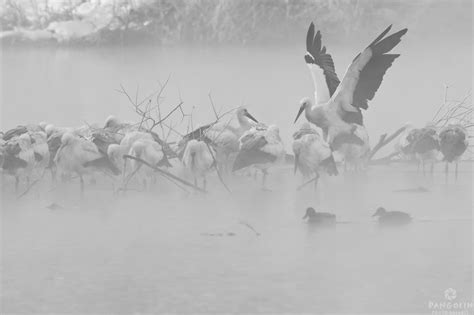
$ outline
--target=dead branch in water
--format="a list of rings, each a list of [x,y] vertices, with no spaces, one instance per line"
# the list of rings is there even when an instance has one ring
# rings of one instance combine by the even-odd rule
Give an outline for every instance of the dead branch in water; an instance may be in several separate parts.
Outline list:
[[[371,161],[374,156],[381,148],[385,146],[391,142],[401,134],[407,127],[405,126],[400,128],[389,136],[387,138],[387,134],[385,134],[381,135],[379,141],[374,147],[371,151],[368,156],[368,161]]]
[[[370,165],[374,165],[389,164],[393,162],[398,162],[400,161],[395,161],[392,159],[400,154],[399,152],[392,152],[392,153],[382,158],[376,159],[369,162]]]
[[[257,235],[255,236],[259,236],[261,235],[253,226],[248,223],[244,221],[239,221],[239,223],[247,227],[251,230]]]
[[[186,186],[191,187],[200,192],[204,193],[208,192],[207,191],[188,182],[170,173],[152,165],[145,161],[139,158],[129,155],[123,155],[124,160],[125,159],[132,159],[137,161],[149,167],[159,173],[165,177],[167,177],[177,181]]]
[[[317,175],[313,178],[305,182],[299,186],[297,187],[297,191],[301,191],[300,190],[308,185],[313,182],[317,181],[319,178],[320,177],[319,174]]]

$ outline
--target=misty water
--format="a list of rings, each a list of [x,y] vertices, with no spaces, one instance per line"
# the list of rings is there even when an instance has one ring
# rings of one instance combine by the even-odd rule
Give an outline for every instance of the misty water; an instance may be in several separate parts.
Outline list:
[[[243,175],[229,182],[232,194],[225,191],[215,175],[211,176],[208,195],[186,194],[161,178],[151,192],[130,191],[125,195],[113,195],[111,181],[99,177],[97,185],[87,184],[84,200],[80,199],[77,181],[55,186],[47,179],[22,198],[16,201],[11,178],[2,181],[2,313],[90,313],[227,312],[430,313],[428,301],[443,302],[446,288],[456,288],[458,301],[472,301],[472,165],[463,161],[457,182],[452,176],[445,182],[442,163],[436,164],[434,176],[418,173],[415,165],[373,166],[367,172],[342,174],[334,178],[322,178],[316,196],[311,187],[296,191],[301,179],[287,166],[274,170],[269,177],[270,192],[260,190],[259,182]],[[101,123],[112,113],[123,120],[138,120],[126,98],[115,90],[122,85],[134,95],[137,87],[144,98],[171,74],[163,110],[170,110],[182,98],[188,110],[195,106],[194,125],[205,124],[214,118],[208,99],[210,90],[217,106],[227,109],[244,104],[259,121],[278,125],[287,150],[291,151],[291,134],[299,100],[313,93],[312,81],[303,61],[302,47],[182,47],[162,48],[150,46],[94,48],[2,47],[2,112],[0,129],[4,130],[20,124],[46,121],[62,126],[74,126],[95,122]],[[423,46],[408,37],[396,50],[402,55],[390,70],[365,116],[366,125],[373,145],[381,133],[393,131],[409,121],[421,127],[431,119],[443,96],[443,83],[450,83],[452,96],[462,98],[471,85],[472,47],[468,44],[453,48],[431,44]],[[415,221],[406,227],[382,229],[370,217],[378,206],[410,213]],[[305,208],[310,205],[336,214],[339,222],[335,228],[321,229],[310,227],[302,221]],[[364,44],[344,47],[331,46],[339,76]],[[420,187],[427,187],[427,192],[395,192]],[[61,209],[51,210],[46,207],[52,203],[61,204]],[[258,230],[258,235],[243,222]]]

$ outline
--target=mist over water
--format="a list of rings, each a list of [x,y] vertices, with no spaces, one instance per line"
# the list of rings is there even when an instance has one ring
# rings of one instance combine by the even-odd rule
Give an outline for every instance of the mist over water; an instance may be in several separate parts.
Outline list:
[[[371,169],[365,174],[346,174],[336,178],[323,178],[319,192],[315,197],[312,187],[297,192],[295,188],[301,180],[289,176],[289,169],[274,170],[269,180],[270,192],[262,192],[252,178],[244,177],[231,182],[232,196],[213,179],[207,195],[181,193],[160,179],[154,193],[129,192],[124,196],[112,196],[109,182],[87,188],[85,200],[79,200],[77,183],[63,185],[48,193],[49,187],[20,201],[8,197],[3,199],[2,230],[3,310],[7,313],[19,311],[47,313],[51,312],[70,313],[242,312],[419,313],[429,312],[428,301],[444,301],[443,292],[450,287],[456,288],[459,301],[469,300],[472,295],[472,198],[471,164],[462,164],[459,181],[445,184],[443,172],[436,172],[434,177],[424,177],[412,167],[407,169],[379,167]],[[380,204],[390,209],[406,211],[414,217],[414,223],[404,227],[385,229],[377,226],[370,216]],[[335,228],[316,228],[306,224],[301,219],[308,204],[336,214],[338,223]],[[394,192],[399,189],[411,187],[425,186],[430,192],[418,193]],[[53,200],[65,209],[51,210],[46,208]],[[260,236],[240,222],[249,223]]]
[[[6,314],[57,313],[93,314],[102,313],[354,313],[375,314],[398,313],[431,313],[429,302],[445,302],[444,290],[455,288],[458,302],[471,302],[473,297],[472,162],[461,162],[458,181],[452,175],[445,181],[443,163],[436,163],[434,175],[418,173],[415,165],[373,166],[363,173],[342,172],[338,177],[321,177],[317,194],[310,184],[299,192],[296,188],[303,181],[288,164],[271,170],[268,181],[269,191],[261,191],[259,182],[248,176],[238,176],[228,182],[232,195],[223,188],[215,174],[210,175],[208,194],[186,193],[161,177],[149,191],[138,191],[140,186],[134,181],[126,194],[113,194],[118,184],[99,176],[95,185],[86,180],[85,198],[80,198],[78,179],[54,185],[46,174],[45,179],[22,198],[17,199],[12,178],[1,179],[1,312]],[[168,113],[182,98],[185,110],[193,111],[194,128],[214,120],[208,96],[210,91],[217,107],[226,110],[243,104],[259,121],[278,126],[287,151],[291,154],[292,134],[298,126],[293,124],[300,98],[313,96],[313,83],[303,59],[305,29],[293,40],[279,44],[238,46],[150,45],[75,47],[27,46],[1,46],[1,108],[0,130],[7,130],[17,125],[45,121],[60,126],[79,126],[85,122],[102,124],[111,113],[124,121],[138,120],[126,97],[116,91],[122,85],[134,97],[138,86],[139,99],[152,92],[170,76],[170,81],[165,91],[162,110]],[[441,5],[403,20],[376,22],[371,33],[357,34],[346,42],[322,35],[333,58],[340,78],[356,54],[391,22],[395,31],[408,25],[409,31],[393,52],[402,54],[390,69],[364,117],[373,147],[382,133],[392,132],[409,121],[419,128],[432,119],[444,96],[444,84],[449,84],[449,97],[460,100],[472,88],[472,17],[464,12],[472,3],[459,2],[451,6]],[[371,216],[379,206],[409,213],[414,219],[410,225],[394,228],[380,228]],[[301,220],[307,206],[336,214],[338,222],[334,228],[315,228]],[[170,120],[177,124],[182,118],[177,113]],[[53,203],[61,206],[54,210],[47,208]]]

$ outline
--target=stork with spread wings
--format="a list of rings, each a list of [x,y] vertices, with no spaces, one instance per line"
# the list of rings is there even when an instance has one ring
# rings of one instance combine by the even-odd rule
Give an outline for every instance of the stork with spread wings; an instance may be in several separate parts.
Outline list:
[[[308,121],[322,129],[325,137],[333,150],[337,149],[337,145],[343,143],[350,143],[363,144],[363,141],[354,135],[357,125],[363,125],[362,109],[366,110],[368,106],[368,101],[372,100],[381,83],[386,72],[400,54],[388,54],[401,40],[402,36],[407,32],[407,28],[385,37],[391,29],[391,25],[387,28],[366,48],[356,56],[346,71],[341,82],[337,76],[332,57],[322,45],[320,31],[315,32],[314,24],[312,22],[307,32],[306,47],[307,51],[304,58],[310,70],[315,86],[315,103],[309,98],[303,98],[300,103],[300,107],[296,118],[295,123],[304,111]]]

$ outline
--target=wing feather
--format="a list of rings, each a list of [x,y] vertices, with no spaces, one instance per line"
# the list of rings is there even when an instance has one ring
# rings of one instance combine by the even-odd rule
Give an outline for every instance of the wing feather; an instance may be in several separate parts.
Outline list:
[[[315,93],[316,103],[324,103],[328,101],[335,91],[340,82],[335,71],[334,63],[331,55],[326,52],[326,46],[322,47],[320,31],[317,31],[316,35],[314,35],[315,29],[314,24],[311,23],[307,33],[306,44],[307,53],[305,54],[304,58],[310,70],[315,86]]]
[[[357,113],[361,107],[363,109],[368,109],[368,101],[372,100],[381,83],[386,72],[391,66],[396,58],[400,56],[399,54],[385,54],[396,46],[401,41],[401,37],[407,32],[407,29],[403,29],[387,37],[383,38],[390,30],[392,26],[389,26],[363,51],[355,57],[352,63],[348,68],[341,83],[333,96],[334,102],[337,106],[341,106],[344,111]]]

